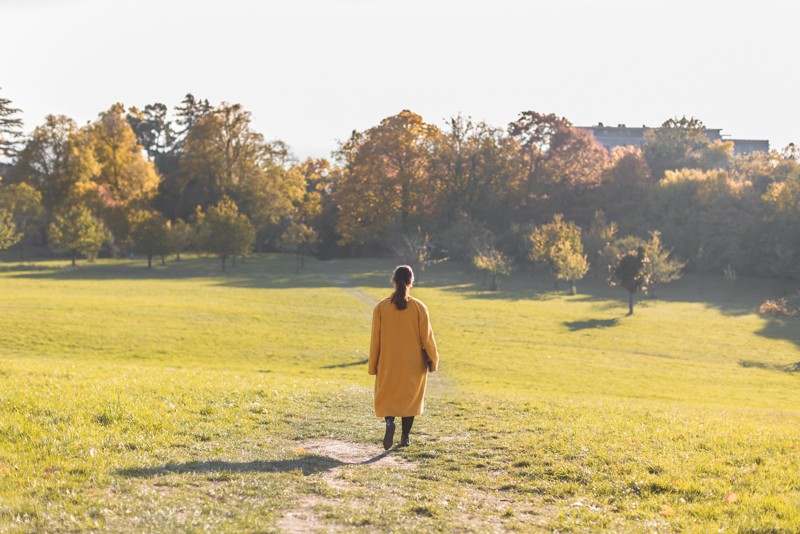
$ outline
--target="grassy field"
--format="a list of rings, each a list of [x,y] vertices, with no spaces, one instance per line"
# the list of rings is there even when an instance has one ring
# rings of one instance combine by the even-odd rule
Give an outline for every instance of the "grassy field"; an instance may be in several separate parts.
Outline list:
[[[660,290],[659,299],[640,301],[629,318],[625,292],[588,279],[575,297],[553,290],[551,281],[525,271],[501,280],[501,292],[485,292],[480,275],[446,263],[419,274],[414,293],[429,305],[442,359],[441,371],[431,376],[425,414],[416,421],[412,446],[382,454],[382,423],[372,415],[372,382],[366,371],[370,313],[375,300],[387,295],[391,262],[374,260],[307,261],[306,271],[295,275],[293,257],[272,255],[252,258],[223,274],[214,259],[192,258],[147,270],[142,261],[105,260],[72,268],[65,262],[3,263],[0,274],[0,532],[79,531],[449,531],[800,532],[800,323],[800,319],[767,319],[755,313],[760,302],[797,288],[772,281],[689,277]]]

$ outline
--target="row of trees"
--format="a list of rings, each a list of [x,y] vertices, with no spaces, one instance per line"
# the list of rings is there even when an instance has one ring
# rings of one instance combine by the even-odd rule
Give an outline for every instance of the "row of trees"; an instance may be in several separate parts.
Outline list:
[[[224,259],[255,250],[284,250],[325,256],[397,253],[420,264],[447,257],[473,263],[498,275],[512,262],[537,261],[571,286],[591,269],[599,277],[619,255],[657,241],[661,255],[669,251],[685,269],[720,273],[725,269],[747,274],[788,277],[800,277],[800,167],[796,148],[734,157],[731,142],[709,140],[702,122],[692,118],[672,119],[648,134],[643,148],[623,147],[609,153],[588,133],[561,117],[528,111],[503,129],[457,115],[440,128],[405,110],[343,140],[332,161],[321,159],[296,160],[282,141],[269,141],[253,130],[249,113],[239,103],[213,105],[190,94],[171,111],[163,103],[128,109],[118,103],[84,127],[65,116],[49,116],[26,137],[9,101],[0,99],[0,145],[9,164],[0,183],[0,220],[13,225],[22,255],[25,244],[47,244],[65,252],[92,253],[64,246],[60,230],[78,211],[101,222],[104,248],[115,254],[135,252],[153,258],[189,248],[217,253]],[[208,219],[219,210],[237,219],[226,228],[242,237],[211,233]],[[569,229],[558,240],[547,240],[552,225]]]

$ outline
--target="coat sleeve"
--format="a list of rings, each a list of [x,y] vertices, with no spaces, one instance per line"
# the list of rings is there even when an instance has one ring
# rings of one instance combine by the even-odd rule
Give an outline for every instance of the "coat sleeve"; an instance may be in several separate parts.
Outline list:
[[[371,375],[376,375],[380,352],[381,319],[379,305],[373,309],[372,325],[370,345],[370,351],[368,367],[368,373]]]
[[[429,313],[427,308],[424,304],[420,306],[421,310],[419,317],[419,329],[422,347],[424,348],[431,363],[430,370],[432,372],[437,371],[439,364],[439,357],[437,347],[429,318]]]

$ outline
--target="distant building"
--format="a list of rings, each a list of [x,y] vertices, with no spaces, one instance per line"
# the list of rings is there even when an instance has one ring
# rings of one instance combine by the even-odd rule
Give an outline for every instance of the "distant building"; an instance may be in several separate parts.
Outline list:
[[[606,126],[602,123],[597,123],[599,125],[581,128],[590,132],[598,142],[604,146],[609,151],[615,147],[622,146],[631,146],[640,147],[644,144],[645,134],[656,128],[647,126],[637,127],[628,127],[624,124],[620,124],[615,127],[611,126]],[[706,128],[705,132],[710,141],[732,141],[734,145],[734,155],[738,155],[756,152],[769,152],[769,140],[724,139],[720,129],[712,129]]]
[[[734,155],[749,154],[749,153],[760,152],[768,153],[770,151],[769,140],[732,139],[734,146]]]

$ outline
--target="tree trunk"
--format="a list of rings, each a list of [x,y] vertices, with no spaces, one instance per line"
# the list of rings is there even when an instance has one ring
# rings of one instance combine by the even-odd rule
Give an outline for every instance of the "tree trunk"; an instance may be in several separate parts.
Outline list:
[[[162,266],[166,265],[166,256],[161,256],[161,264]]]
[[[226,270],[226,265],[227,255],[223,254],[221,257],[222,261],[222,272],[225,272]]]
[[[628,316],[633,315],[634,311],[634,294],[633,292],[629,292],[629,311]]]
[[[147,268],[150,269],[152,268],[152,255],[149,255],[147,256],[148,264]]]
[[[401,186],[401,232],[405,235],[408,231],[408,220],[410,212],[410,186],[404,176]],[[402,173],[402,169],[401,169],[398,174]]]
[[[20,245],[20,261],[23,262],[24,260],[24,246],[22,238],[19,243]]]
[[[492,280],[491,287],[491,291],[497,291],[498,289],[497,279],[497,275],[496,273],[492,273]]]
[[[576,285],[575,281],[570,281],[569,283],[570,291],[570,295],[576,295],[577,292]]]
[[[73,250],[71,257],[72,261],[72,266],[75,266],[76,264],[76,254]]]

